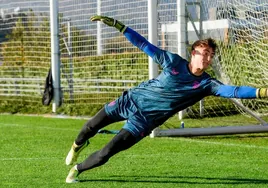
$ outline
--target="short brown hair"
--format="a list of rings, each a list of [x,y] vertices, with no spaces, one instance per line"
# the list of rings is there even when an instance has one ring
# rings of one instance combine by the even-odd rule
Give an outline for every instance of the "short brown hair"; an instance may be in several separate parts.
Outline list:
[[[208,38],[206,39],[198,40],[194,42],[191,48],[191,51],[195,50],[195,48],[200,46],[201,47],[206,46],[211,47],[214,53],[216,52],[217,46],[217,45],[214,39],[210,38]]]

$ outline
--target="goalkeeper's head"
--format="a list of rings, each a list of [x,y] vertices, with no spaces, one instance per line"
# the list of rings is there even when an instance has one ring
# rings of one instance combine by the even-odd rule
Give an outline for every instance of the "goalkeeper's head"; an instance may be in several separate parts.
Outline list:
[[[210,38],[206,38],[208,39],[199,40],[195,41],[192,46],[192,50],[191,48],[192,51],[195,50],[196,47],[210,47],[212,50],[214,54],[215,54],[217,47],[217,45],[214,39]]]
[[[213,39],[209,38],[207,39],[199,40],[193,43],[195,44],[192,45],[191,54],[191,62],[189,63],[189,67],[192,73],[198,76],[202,74],[209,66],[211,64],[217,48],[217,44],[216,43]]]

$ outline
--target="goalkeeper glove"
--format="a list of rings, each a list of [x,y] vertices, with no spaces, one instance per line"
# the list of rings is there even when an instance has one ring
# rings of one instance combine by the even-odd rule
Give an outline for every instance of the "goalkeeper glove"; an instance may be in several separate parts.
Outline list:
[[[95,15],[97,16],[93,16],[89,19],[92,21],[101,21],[105,24],[109,26],[112,26],[119,30],[120,32],[124,33],[124,31],[125,31],[127,27],[122,23],[115,19],[105,16]]]
[[[266,88],[259,88],[258,90],[257,88],[256,94],[257,98],[267,98],[268,96],[268,89]]]

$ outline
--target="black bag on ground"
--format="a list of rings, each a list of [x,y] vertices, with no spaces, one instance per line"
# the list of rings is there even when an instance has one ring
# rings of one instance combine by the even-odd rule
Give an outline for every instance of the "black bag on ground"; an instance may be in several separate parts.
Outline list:
[[[45,85],[45,87],[42,99],[42,104],[48,106],[52,100],[53,98],[53,87],[52,74],[51,69],[50,67],[48,74],[46,78]]]

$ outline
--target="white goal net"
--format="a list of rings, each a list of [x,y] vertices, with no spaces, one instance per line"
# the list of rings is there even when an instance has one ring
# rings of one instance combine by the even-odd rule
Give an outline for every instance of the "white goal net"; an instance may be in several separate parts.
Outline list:
[[[92,115],[104,104],[116,98],[125,90],[136,85],[149,78],[148,57],[127,41],[122,34],[115,29],[89,20],[91,16],[98,14],[114,17],[148,38],[148,0],[135,1],[127,0],[62,0],[59,3],[59,38],[61,61],[61,82],[63,103],[58,112],[70,115]],[[239,85],[247,85],[257,87],[268,87],[268,52],[268,0],[185,0],[187,13],[187,33],[189,46],[199,38],[213,37],[219,45],[218,54],[209,73],[226,84]],[[41,97],[44,87],[44,83],[51,61],[50,25],[49,8],[49,0],[0,0],[0,101],[2,108],[12,112],[17,112],[33,108],[36,113],[42,113]],[[236,101],[240,107],[234,105],[231,100],[209,97],[186,110],[183,119],[185,126],[209,126],[207,122],[202,125],[203,120],[207,118],[211,121],[211,125],[221,125],[250,124],[257,122],[245,109],[260,117],[268,115],[268,100],[242,100]],[[177,8],[178,0],[157,0],[157,28],[158,38],[157,47],[178,53]],[[178,117],[174,117],[162,128],[173,128],[179,126]],[[25,105],[30,108],[24,109]]]
[[[189,46],[197,39],[211,37],[217,40],[219,47],[218,53],[215,59],[211,70],[208,72],[213,76],[217,78],[226,84],[235,85],[247,85],[255,87],[267,87],[268,75],[267,73],[268,65],[267,59],[268,55],[267,51],[268,47],[268,2],[265,0],[239,0],[235,1],[231,0],[203,0],[201,1],[186,1],[187,5],[188,23],[187,25]],[[199,103],[185,110],[183,118],[186,128],[188,124],[193,127],[220,125],[245,125],[255,123],[260,123],[253,118],[248,114],[259,116],[267,116],[268,112],[268,104],[267,100],[239,100],[231,101],[227,99],[222,99],[214,97],[208,97]],[[177,1],[173,1],[173,5],[164,1],[159,1],[159,12],[159,38],[162,48],[175,52],[178,50],[177,43],[177,19],[176,21],[177,14],[176,5]],[[211,124],[203,120],[211,116]],[[166,11],[165,7],[174,8]],[[174,123],[167,126],[173,127]],[[244,115],[239,117],[240,113]],[[177,127],[181,126],[177,123]],[[220,116],[220,119],[215,118]]]

